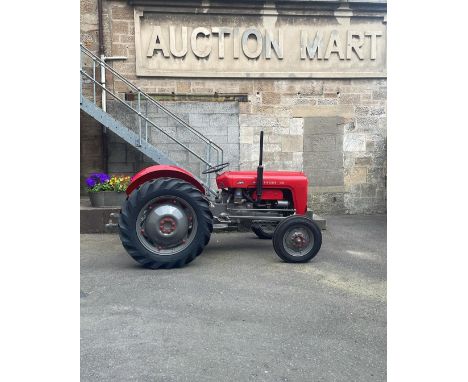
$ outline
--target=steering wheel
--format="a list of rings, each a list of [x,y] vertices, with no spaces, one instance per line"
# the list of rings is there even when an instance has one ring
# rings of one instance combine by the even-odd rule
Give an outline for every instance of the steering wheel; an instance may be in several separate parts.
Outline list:
[[[202,174],[205,174],[218,172],[229,166],[229,162],[227,162],[214,166],[210,167],[202,172]]]

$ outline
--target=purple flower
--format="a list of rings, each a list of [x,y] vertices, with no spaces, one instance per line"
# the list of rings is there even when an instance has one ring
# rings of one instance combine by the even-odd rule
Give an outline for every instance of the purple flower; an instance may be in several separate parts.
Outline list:
[[[96,184],[100,184],[105,183],[110,180],[110,176],[104,173],[93,173],[86,179],[86,183],[88,187],[89,188],[93,188]]]
[[[90,188],[95,187],[93,186],[97,183],[96,182],[92,177],[88,177],[86,180],[87,187]]]

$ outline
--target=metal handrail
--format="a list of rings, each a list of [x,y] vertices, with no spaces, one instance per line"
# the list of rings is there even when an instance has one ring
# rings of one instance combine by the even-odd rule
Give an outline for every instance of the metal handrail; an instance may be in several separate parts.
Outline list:
[[[173,137],[156,125],[156,124],[129,105],[129,104],[118,97],[114,96],[116,95],[100,83],[94,79],[84,71],[81,68],[80,72],[94,83],[96,84],[103,90],[110,94],[117,100],[131,110],[136,114],[165,135],[176,143],[181,146],[188,151],[193,155],[202,161],[202,162],[211,167],[213,166],[212,164],[201,157],[188,147]],[[141,133],[140,136],[141,138]]]
[[[96,61],[106,69],[108,70],[122,81],[128,86],[144,96],[145,99],[158,107],[163,111],[196,135],[206,143],[212,147],[220,153],[221,159],[220,163],[224,162],[223,161],[223,149],[218,145],[195,129],[164,106],[162,104],[155,100],[146,93],[133,84],[94,54],[81,44],[80,45],[82,52],[95,61]],[[96,83],[100,84],[99,82]]]

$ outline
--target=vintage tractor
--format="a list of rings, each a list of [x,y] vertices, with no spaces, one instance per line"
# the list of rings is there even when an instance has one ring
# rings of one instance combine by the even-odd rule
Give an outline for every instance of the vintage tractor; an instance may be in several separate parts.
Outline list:
[[[152,269],[181,267],[195,259],[209,242],[213,228],[240,225],[249,226],[260,239],[273,239],[273,247],[280,258],[287,262],[308,262],[318,253],[322,241],[321,230],[312,219],[312,213],[307,211],[307,197],[308,179],[302,172],[274,171],[263,171],[263,132],[260,132],[260,159],[257,171],[230,171],[219,173],[230,164],[223,163],[206,169],[203,174],[216,173],[216,182],[219,190],[216,197],[210,198],[204,187],[190,172],[175,166],[157,165],[146,168],[135,175],[127,190],[127,198],[122,207],[118,224],[120,237],[123,245],[132,258],[144,266]]]

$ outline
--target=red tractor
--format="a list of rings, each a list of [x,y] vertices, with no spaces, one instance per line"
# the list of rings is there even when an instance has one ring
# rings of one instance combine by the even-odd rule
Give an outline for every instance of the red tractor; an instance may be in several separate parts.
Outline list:
[[[127,190],[127,199],[122,207],[118,224],[120,237],[123,245],[132,258],[144,266],[152,269],[181,267],[195,259],[209,242],[213,228],[225,228],[229,226],[242,224],[249,226],[258,237],[264,239],[273,239],[273,247],[280,258],[287,262],[308,262],[318,253],[322,241],[321,230],[312,219],[312,213],[307,211],[307,195],[308,181],[303,172],[273,171],[263,171],[263,131],[260,136],[260,159],[257,171],[229,171],[218,174],[230,164],[224,163],[206,169],[203,174],[216,173],[216,182],[219,190],[215,198],[210,199],[202,184],[189,172],[176,166],[157,165],[146,168],[135,175]]]

